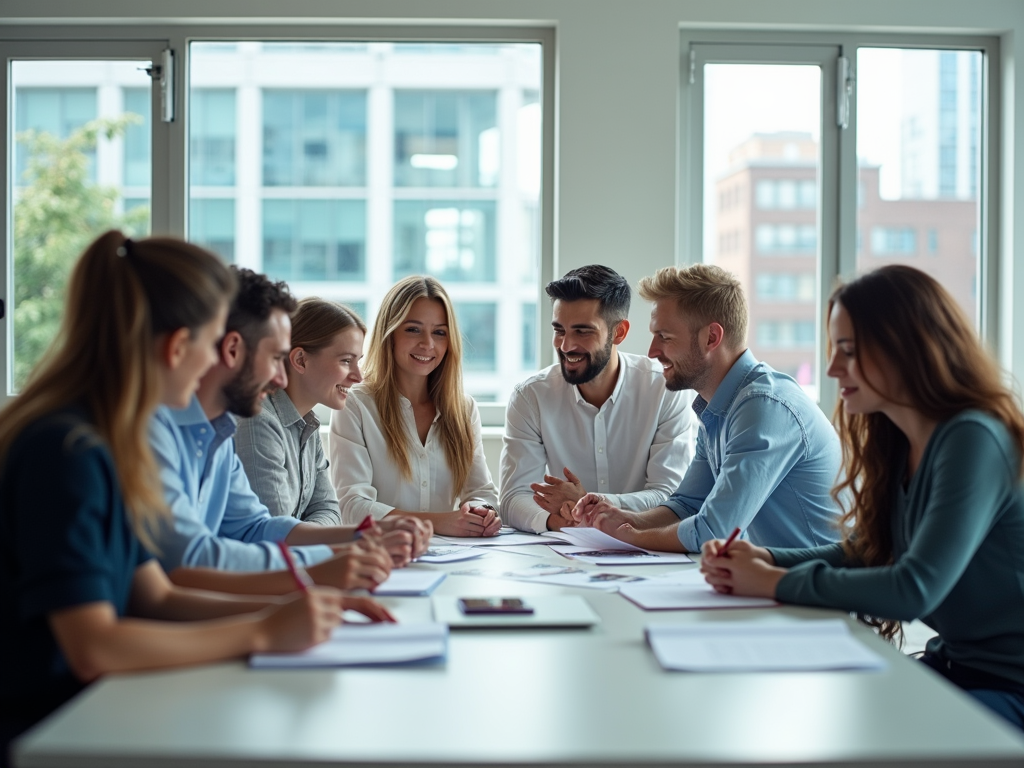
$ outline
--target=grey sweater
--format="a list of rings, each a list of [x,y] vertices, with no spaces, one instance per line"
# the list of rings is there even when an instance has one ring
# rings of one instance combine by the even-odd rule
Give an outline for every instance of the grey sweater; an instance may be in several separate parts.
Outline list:
[[[894,562],[891,566],[868,568],[846,560],[840,544],[806,549],[770,549],[778,565],[790,569],[777,586],[777,598],[784,602],[843,609],[881,618],[901,620],[920,619],[939,634],[928,643],[928,650],[943,658],[1024,684],[1024,494],[1018,479],[1020,456],[1006,429],[997,419],[976,411],[965,411],[936,428],[906,491],[901,485],[894,490],[892,529]]]

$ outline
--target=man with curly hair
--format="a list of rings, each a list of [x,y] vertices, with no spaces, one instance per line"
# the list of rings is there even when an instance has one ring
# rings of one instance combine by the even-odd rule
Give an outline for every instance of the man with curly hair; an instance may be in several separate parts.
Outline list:
[[[431,532],[402,530],[357,534],[352,526],[325,526],[302,522],[290,516],[273,517],[252,489],[233,445],[237,418],[257,415],[267,394],[287,384],[284,361],[290,350],[290,314],[298,305],[283,282],[274,282],[247,269],[235,269],[239,289],[226,318],[225,333],[215,347],[217,362],[203,378],[189,406],[179,411],[161,406],[153,420],[150,440],[161,471],[165,497],[172,517],[156,534],[159,558],[172,580],[182,586],[240,592],[279,593],[295,589],[277,542],[286,542],[316,582],[343,588],[371,588],[387,577],[392,563],[402,564],[425,548]]]

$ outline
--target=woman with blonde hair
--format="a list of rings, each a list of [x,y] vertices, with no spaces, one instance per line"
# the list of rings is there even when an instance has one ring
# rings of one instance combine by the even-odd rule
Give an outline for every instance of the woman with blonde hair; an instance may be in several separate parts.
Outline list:
[[[921,660],[1020,729],[1024,727],[1024,493],[1021,486],[1024,422],[1016,396],[1005,387],[997,365],[984,350],[970,324],[950,294],[931,277],[913,268],[893,265],[876,270],[837,289],[829,300],[830,376],[838,380],[842,404],[835,415],[844,449],[844,476],[833,494],[846,507],[841,543],[809,549],[765,549],[738,540],[720,557],[720,540],[705,543],[702,567],[709,582],[722,592],[773,597],[783,602],[828,607],[859,613],[891,640],[900,633],[900,622],[919,619],[937,632]]]
[[[344,522],[358,522],[367,514],[378,520],[394,514],[411,515],[431,522],[438,533],[457,536],[495,536],[502,525],[497,513],[497,493],[485,461],[481,439],[481,422],[476,403],[464,393],[462,384],[461,339],[451,301],[441,284],[433,277],[410,276],[397,283],[384,298],[371,336],[364,383],[352,388],[347,406],[332,415],[330,442],[331,470]]]
[[[312,409],[319,404],[338,411],[345,408],[351,388],[362,381],[360,366],[366,326],[356,313],[344,305],[311,296],[301,301],[291,319],[291,350],[286,360],[288,385],[269,394],[261,411],[251,418],[240,419],[235,437],[236,451],[256,494],[273,515],[295,517],[303,521],[328,526],[342,525],[340,511],[319,432],[321,423]],[[432,531],[429,523],[408,516],[390,515],[376,532],[398,567],[426,551]]]
[[[215,345],[222,332],[236,281],[214,254],[174,238],[150,238],[134,241],[113,230],[97,238],[80,257],[71,274],[61,328],[43,360],[30,375],[21,393],[0,414],[0,609],[5,621],[0,643],[0,759],[10,739],[75,694],[82,686],[107,673],[180,666],[242,656],[257,650],[300,650],[326,639],[345,604],[339,591],[320,587],[274,600],[235,597],[174,587],[151,554],[154,531],[167,517],[157,465],[148,443],[149,421],[159,403],[182,408],[196,391],[200,378],[216,360]]]

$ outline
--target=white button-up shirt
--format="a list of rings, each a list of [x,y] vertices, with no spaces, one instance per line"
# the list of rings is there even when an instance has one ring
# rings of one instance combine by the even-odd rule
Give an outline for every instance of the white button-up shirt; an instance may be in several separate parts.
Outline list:
[[[445,512],[455,510],[463,503],[498,505],[497,492],[486,463],[481,440],[481,420],[476,403],[471,398],[474,447],[472,465],[463,489],[453,489],[453,479],[441,444],[437,424],[441,414],[435,416],[424,445],[419,442],[412,405],[406,397],[399,396],[409,442],[410,479],[404,478],[389,456],[387,439],[382,431],[378,409],[372,396],[358,385],[351,390],[345,409],[334,412],[331,417],[329,448],[331,476],[339,498],[342,524],[357,524],[368,514],[379,520],[395,509],[416,512]]]
[[[564,479],[563,468],[568,467],[580,480],[586,491],[604,494],[610,503],[623,509],[638,511],[658,507],[677,489],[693,457],[697,421],[689,405],[695,394],[691,391],[671,392],[666,389],[661,365],[647,357],[619,352],[619,376],[612,394],[599,410],[585,400],[577,387],[566,382],[557,363],[521,383],[515,389],[508,403],[500,472],[500,508],[503,521],[522,530],[539,532],[547,530],[548,513],[534,502],[530,483],[543,482],[544,473]]]

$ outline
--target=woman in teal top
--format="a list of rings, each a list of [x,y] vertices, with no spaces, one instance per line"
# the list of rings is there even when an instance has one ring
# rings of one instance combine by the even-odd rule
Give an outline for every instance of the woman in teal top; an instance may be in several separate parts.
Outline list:
[[[716,556],[721,542],[705,544],[703,569],[709,582],[722,592],[773,597],[784,602],[857,611],[890,640],[900,632],[899,621],[919,619],[939,634],[928,642],[923,661],[1015,725],[1024,729],[1024,497],[1020,482],[1024,452],[1024,415],[954,299],[934,279],[910,267],[889,265],[839,288],[829,301],[830,376],[838,380],[842,404],[836,418],[844,449],[845,478],[833,492],[838,501],[846,500],[842,543],[810,549],[763,549],[738,540],[723,557]]]

